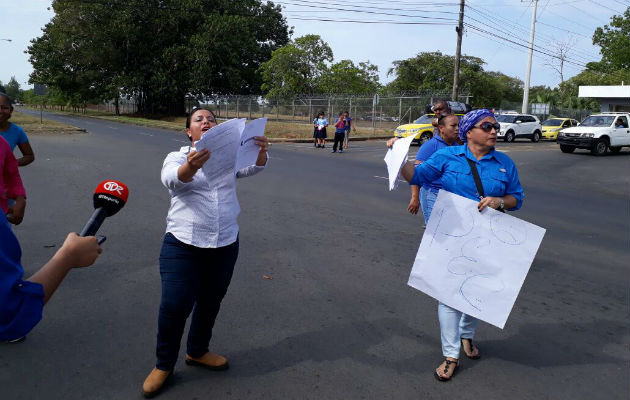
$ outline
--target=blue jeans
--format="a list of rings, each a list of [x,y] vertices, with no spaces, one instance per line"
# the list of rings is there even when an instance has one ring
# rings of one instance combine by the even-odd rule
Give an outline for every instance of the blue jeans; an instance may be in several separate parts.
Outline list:
[[[437,197],[437,192],[434,192],[429,189],[425,188],[423,185],[420,189],[420,202],[425,221],[425,225],[428,224],[429,218],[433,208],[435,202]]]
[[[238,239],[232,244],[218,248],[199,248],[181,242],[168,232],[164,238],[160,256],[160,272],[162,284],[162,298],[159,311],[156,353],[157,359],[156,368],[167,371],[173,369],[177,359],[182,335],[188,317],[192,310],[192,317],[187,342],[187,354],[195,358],[200,357],[207,352],[213,326],[223,298],[230,283],[238,255],[239,245]]]
[[[470,316],[439,302],[438,307],[438,315],[440,326],[443,357],[451,357],[456,359],[460,359],[460,338],[473,339],[478,322],[476,318]]]
[[[443,356],[459,359],[460,351],[460,338],[473,339],[478,322],[476,318],[470,316],[439,302],[438,307],[438,315],[440,324],[442,348]],[[424,187],[420,187],[420,200],[425,221],[427,225],[438,194]]]

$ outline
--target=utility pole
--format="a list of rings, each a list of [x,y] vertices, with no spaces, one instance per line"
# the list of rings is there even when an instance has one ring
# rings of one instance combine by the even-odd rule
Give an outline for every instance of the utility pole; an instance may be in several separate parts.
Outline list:
[[[526,79],[524,89],[522,108],[521,112],[527,114],[528,108],[530,81],[532,61],[534,42],[535,31],[535,27],[537,8],[537,0],[533,0],[534,2],[530,32],[529,53],[528,59]]]
[[[464,14],[465,0],[460,0],[459,24],[456,29],[457,35],[457,42],[455,62],[454,70],[454,74],[452,94],[452,101],[457,101],[458,95],[458,84],[460,68],[461,48],[462,39],[463,31],[463,22]]]

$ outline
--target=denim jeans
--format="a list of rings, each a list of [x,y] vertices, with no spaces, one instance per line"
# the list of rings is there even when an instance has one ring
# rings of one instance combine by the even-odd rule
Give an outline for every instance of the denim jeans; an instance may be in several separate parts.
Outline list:
[[[223,298],[227,291],[238,255],[239,245],[238,239],[232,244],[218,248],[199,248],[181,242],[168,232],[164,238],[160,256],[160,272],[162,284],[162,297],[159,311],[156,353],[157,359],[156,368],[167,371],[172,370],[177,360],[181,339],[187,318],[193,311],[187,342],[187,354],[193,357],[200,357],[207,352],[213,326]]]
[[[443,356],[459,359],[460,351],[460,338],[473,339],[476,327],[478,323],[477,319],[452,308],[440,302],[438,303],[438,316],[440,325]],[[427,225],[438,194],[424,187],[420,187],[420,200],[425,221]]]
[[[428,224],[429,218],[433,208],[435,202],[437,197],[437,193],[430,190],[422,186],[420,189],[420,202],[425,221],[425,225]]]
[[[439,302],[438,307],[438,316],[440,325],[442,348],[442,352],[444,357],[460,358],[460,338],[473,339],[478,322],[476,318],[470,316]]]

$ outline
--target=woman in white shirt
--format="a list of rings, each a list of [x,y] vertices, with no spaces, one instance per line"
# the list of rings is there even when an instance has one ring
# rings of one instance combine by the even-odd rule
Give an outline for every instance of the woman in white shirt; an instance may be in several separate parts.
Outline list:
[[[162,283],[162,297],[159,313],[156,353],[157,364],[143,383],[142,390],[145,397],[152,397],[158,394],[167,378],[172,374],[177,358],[181,339],[186,321],[192,310],[192,317],[187,341],[186,364],[216,370],[228,369],[228,360],[224,357],[208,351],[208,347],[215,319],[231,279],[239,248],[237,219],[240,209],[236,194],[236,178],[254,175],[263,169],[267,162],[267,150],[270,145],[265,137],[255,137],[255,142],[260,148],[256,164],[214,180],[207,179],[202,167],[213,155],[206,149],[197,152],[193,146],[205,132],[217,124],[215,116],[210,110],[195,107],[186,120],[186,132],[193,144],[167,155],[162,168],[161,179],[171,195],[171,203],[167,218],[167,227],[160,255],[160,272]]]

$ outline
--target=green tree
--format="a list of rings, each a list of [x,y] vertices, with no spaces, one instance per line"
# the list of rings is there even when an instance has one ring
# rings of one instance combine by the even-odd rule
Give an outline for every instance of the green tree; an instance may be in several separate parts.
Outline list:
[[[319,88],[322,93],[333,94],[345,94],[349,93],[356,94],[375,94],[380,88],[378,72],[378,67],[368,62],[360,62],[358,66],[354,64],[351,60],[343,60],[332,65],[324,72],[319,83]]]
[[[0,93],[5,93],[6,95],[5,91],[6,93],[6,89],[5,87],[2,83],[2,81],[0,81]]]
[[[319,91],[320,84],[319,80],[327,71],[326,63],[333,62],[333,53],[330,47],[317,35],[307,35],[298,38],[286,45],[274,51],[270,59],[261,65],[260,70],[263,82],[261,88],[269,98],[287,98],[302,94],[313,94]]]
[[[423,52],[410,59],[395,61],[394,66],[388,71],[388,75],[396,75],[395,79],[386,87],[389,91],[424,91],[450,93],[453,83],[453,74],[454,56],[445,55],[440,52]],[[486,64],[481,58],[463,55],[460,61],[460,87],[462,92],[468,92],[472,97],[471,103],[476,107],[486,106],[491,107],[499,105],[502,100],[517,101],[521,98],[523,83],[519,79],[511,77],[499,72],[485,71],[482,67]]]
[[[607,71],[630,70],[630,6],[625,11],[623,15],[616,15],[612,17],[610,25],[605,25],[596,29],[593,35],[593,44],[600,46],[600,52],[602,56],[602,60],[598,63],[589,66],[589,69],[594,69],[602,71]]]
[[[21,96],[21,92],[20,85],[13,75],[10,80],[5,86],[5,93],[14,100],[18,100]]]
[[[78,2],[74,0],[53,0],[55,15],[45,28],[42,36],[34,40],[28,50],[34,69],[30,81],[58,88],[69,101],[87,101],[94,98],[117,100],[121,96],[133,97],[138,103],[140,112],[178,114],[183,113],[186,95],[209,95],[256,92],[262,81],[257,71],[261,63],[269,59],[273,51],[288,42],[290,32],[278,6],[270,2],[263,4],[257,0],[143,0]]]

